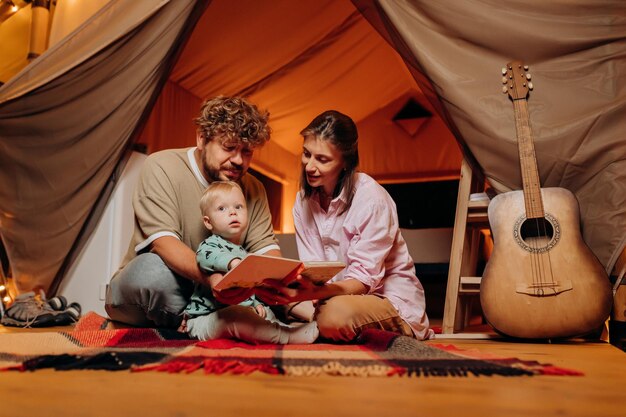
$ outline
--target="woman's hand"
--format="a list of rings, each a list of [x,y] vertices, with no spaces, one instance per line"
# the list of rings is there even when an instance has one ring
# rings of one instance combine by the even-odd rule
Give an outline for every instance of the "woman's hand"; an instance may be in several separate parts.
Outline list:
[[[220,290],[216,290],[215,286],[223,279],[224,275],[220,273],[215,273],[208,276],[207,280],[213,294],[217,300],[225,304],[234,305],[232,304],[237,304],[247,299],[253,295],[254,290],[250,288],[245,288],[237,287]]]
[[[348,278],[339,282],[329,283],[319,286],[314,284],[309,280],[299,275],[295,281],[296,285],[292,283],[286,286],[279,280],[265,280],[263,286],[256,288],[255,292],[257,296],[268,304],[287,304],[291,302],[310,300],[321,300],[340,295],[352,295],[367,294],[370,289],[366,285],[354,278]]]
[[[263,282],[263,285],[255,289],[255,294],[267,304],[273,305],[284,304],[299,301],[324,299],[336,294],[328,290],[331,289],[330,285],[319,286],[314,284],[308,279],[298,275],[295,280],[287,286],[283,284],[282,280],[268,279]]]

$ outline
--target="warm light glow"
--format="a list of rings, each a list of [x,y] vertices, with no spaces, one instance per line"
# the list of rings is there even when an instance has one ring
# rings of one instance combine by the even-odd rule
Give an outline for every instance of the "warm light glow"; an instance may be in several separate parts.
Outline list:
[[[16,12],[18,11],[18,6],[14,5],[11,8],[11,12],[15,13]]]
[[[6,288],[5,285],[0,285],[0,292],[5,291]]]
[[[9,296],[5,296],[3,299],[4,302],[7,303],[11,301],[11,298]]]

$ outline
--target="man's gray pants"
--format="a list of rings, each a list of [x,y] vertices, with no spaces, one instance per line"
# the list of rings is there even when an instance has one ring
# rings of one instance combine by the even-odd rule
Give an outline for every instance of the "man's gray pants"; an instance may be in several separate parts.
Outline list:
[[[136,326],[163,327],[178,327],[182,319],[182,314],[193,292],[194,286],[193,282],[178,275],[168,268],[158,255],[151,253],[145,253],[137,256],[113,277],[107,289],[105,309],[111,319]]]

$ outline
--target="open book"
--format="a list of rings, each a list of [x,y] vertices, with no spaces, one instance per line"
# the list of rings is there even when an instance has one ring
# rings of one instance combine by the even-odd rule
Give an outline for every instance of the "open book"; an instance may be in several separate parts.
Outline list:
[[[241,287],[248,288],[256,286],[260,284],[266,279],[282,279],[285,285],[289,285],[299,274],[307,278],[317,285],[321,285],[328,281],[345,268],[345,264],[341,262],[323,261],[309,261],[305,262],[297,260],[286,258],[254,254],[248,254],[239,264],[224,275],[224,278],[214,287],[218,290],[234,287]]]

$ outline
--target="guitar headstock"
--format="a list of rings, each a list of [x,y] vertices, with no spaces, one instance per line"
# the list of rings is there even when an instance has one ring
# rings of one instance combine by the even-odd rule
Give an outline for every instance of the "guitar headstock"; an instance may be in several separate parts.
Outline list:
[[[528,72],[528,66],[523,64],[521,61],[512,61],[507,64],[506,68],[502,68],[502,74],[503,76],[502,81],[504,85],[502,89],[502,92],[509,95],[512,100],[525,99],[530,91],[534,88],[531,81],[531,76]]]

